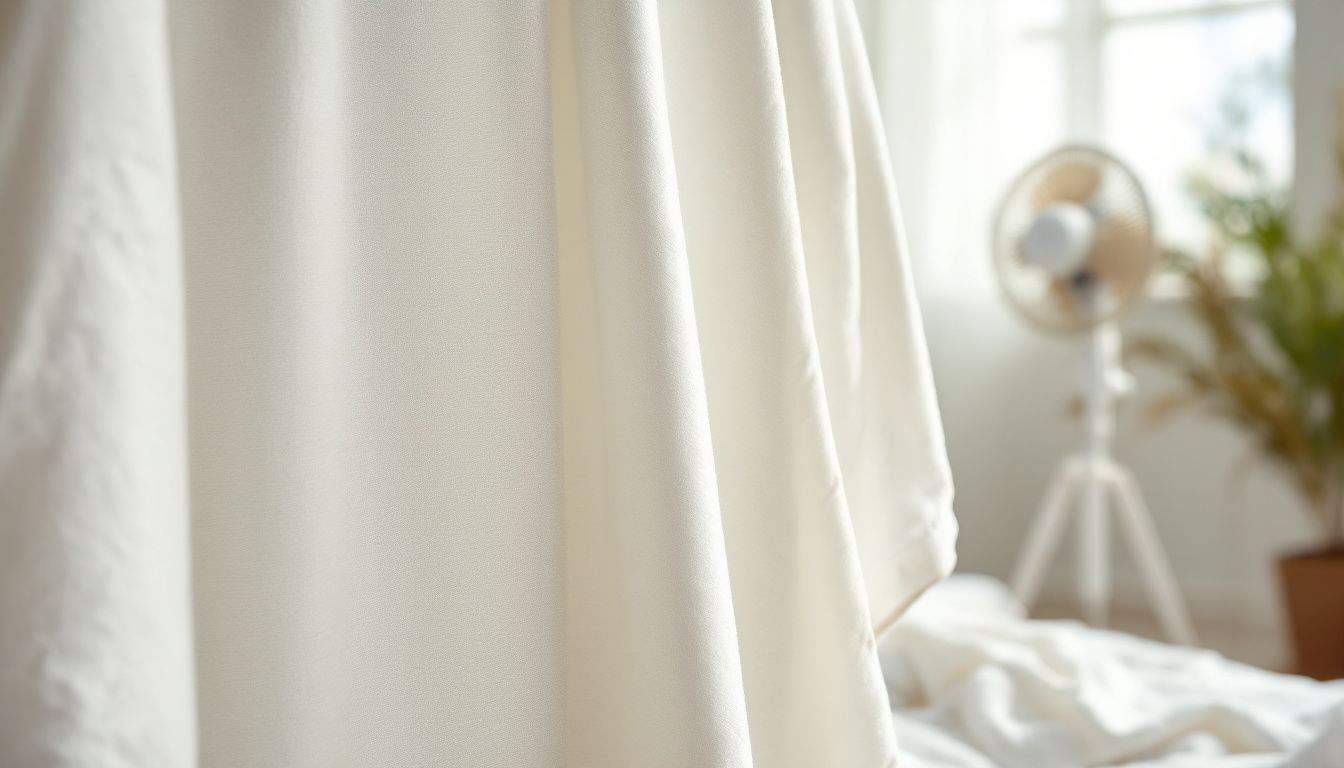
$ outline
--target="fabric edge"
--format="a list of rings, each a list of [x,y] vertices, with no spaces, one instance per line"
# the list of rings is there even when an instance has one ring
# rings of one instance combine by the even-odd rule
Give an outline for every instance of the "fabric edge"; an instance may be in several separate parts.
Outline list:
[[[955,567],[957,559],[955,546],[959,527],[950,502],[939,502],[937,511],[926,519],[925,527],[890,555],[899,563],[894,606],[873,621],[874,635],[879,638],[890,629],[915,601],[934,585],[950,574]]]

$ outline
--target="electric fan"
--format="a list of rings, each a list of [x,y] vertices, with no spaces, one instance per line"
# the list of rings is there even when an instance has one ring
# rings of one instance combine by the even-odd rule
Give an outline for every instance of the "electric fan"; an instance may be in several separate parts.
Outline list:
[[[1133,474],[1111,457],[1115,400],[1131,388],[1131,378],[1121,369],[1119,333],[1113,321],[1139,298],[1156,259],[1150,204],[1135,174],[1113,155],[1094,147],[1071,145],[1054,150],[1025,169],[1009,187],[993,224],[992,251],[997,275],[1009,304],[1037,328],[1084,337],[1088,351],[1082,373],[1085,445],[1061,461],[1050,482],[1015,569],[1013,587],[1024,605],[1034,602],[1046,566],[1073,511],[1078,517],[1078,596],[1085,618],[1093,624],[1105,624],[1110,592],[1110,509],[1114,509],[1164,629],[1173,641],[1191,645],[1195,638],[1186,607]]]

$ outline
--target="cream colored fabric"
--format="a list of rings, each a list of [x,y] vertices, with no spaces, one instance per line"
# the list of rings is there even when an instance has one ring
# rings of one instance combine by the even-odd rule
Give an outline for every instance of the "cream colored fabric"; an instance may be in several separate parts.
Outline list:
[[[0,4],[0,766],[191,766],[195,752],[188,519],[182,276],[173,122],[163,12],[153,3],[27,3]]]
[[[4,323],[0,330],[0,477],[6,497],[0,568],[0,697],[21,716],[0,719],[0,763],[20,765],[387,766],[888,766],[896,754],[872,633],[952,566],[951,488],[871,85],[849,1],[494,4],[195,2],[101,6],[24,3],[0,13],[0,124]]]
[[[1169,645],[1067,621],[1032,621],[1008,587],[986,576],[956,575],[931,590],[881,642],[880,649],[906,768],[1072,768],[1080,765],[1146,768],[1334,768],[1344,765],[1344,684],[1270,672],[1228,660],[1210,650]]]

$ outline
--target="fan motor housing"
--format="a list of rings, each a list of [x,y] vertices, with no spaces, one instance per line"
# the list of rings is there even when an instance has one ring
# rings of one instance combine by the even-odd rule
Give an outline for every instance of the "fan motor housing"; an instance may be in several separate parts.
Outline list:
[[[1084,206],[1073,203],[1055,203],[1042,210],[1034,219],[1022,237],[1019,246],[1023,259],[1060,277],[1070,276],[1083,266],[1093,242],[1094,230],[1093,218]]]

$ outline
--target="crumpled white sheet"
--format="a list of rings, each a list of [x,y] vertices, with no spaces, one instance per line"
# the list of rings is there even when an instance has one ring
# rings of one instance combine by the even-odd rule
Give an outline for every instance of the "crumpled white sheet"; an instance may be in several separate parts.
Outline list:
[[[1027,620],[1006,587],[987,577],[958,576],[935,588],[884,636],[880,651],[905,768],[1050,768],[1054,766],[1145,766],[1219,768],[1331,768],[1344,765],[1344,683],[1319,683],[1302,677],[1273,673],[1227,660],[1211,651],[1173,646],[1069,622]]]

